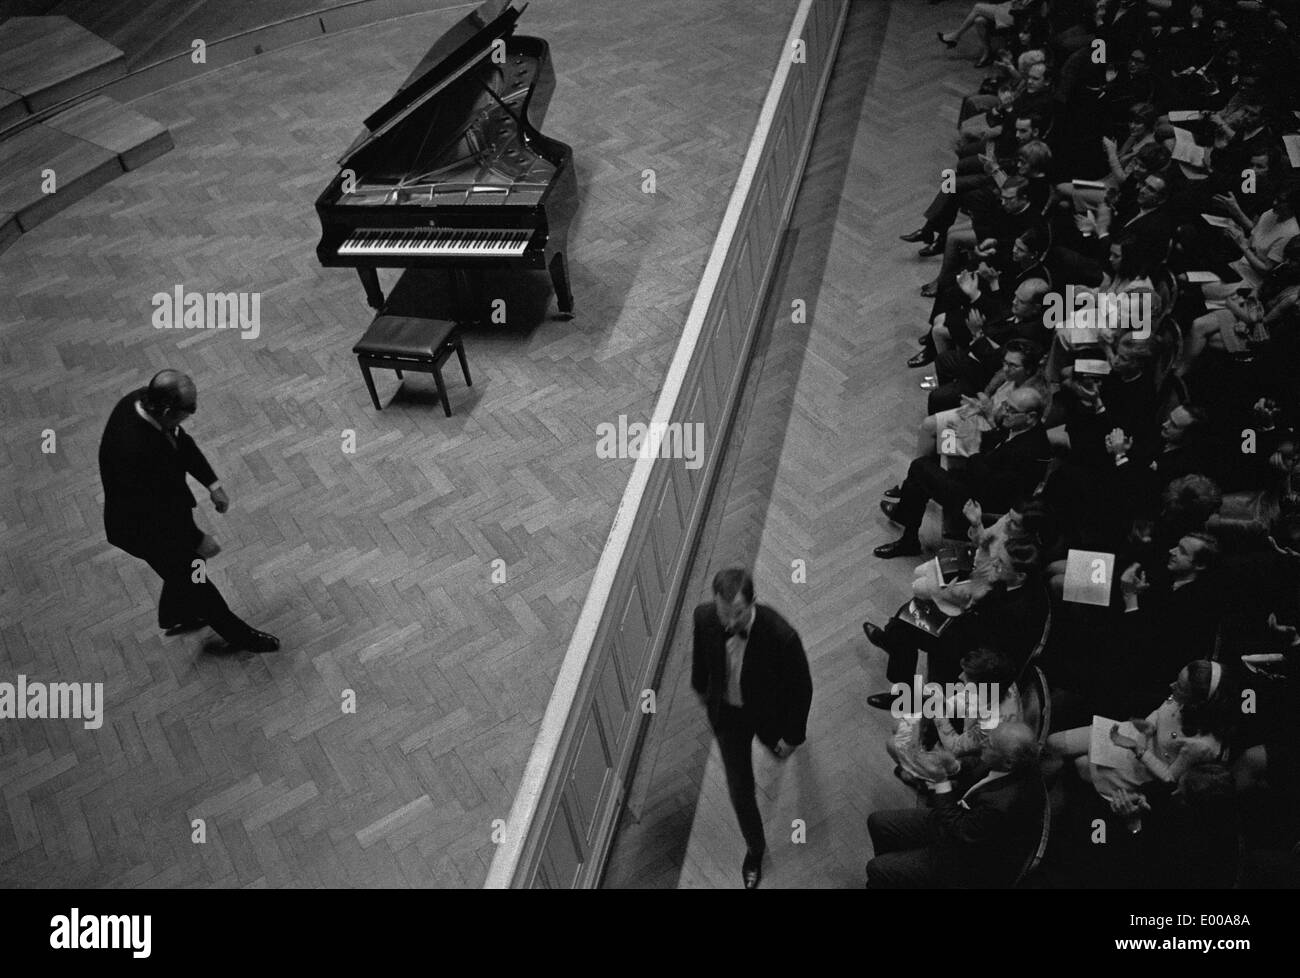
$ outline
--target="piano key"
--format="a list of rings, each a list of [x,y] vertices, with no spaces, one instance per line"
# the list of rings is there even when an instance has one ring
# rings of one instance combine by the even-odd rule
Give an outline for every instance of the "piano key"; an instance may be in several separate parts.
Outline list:
[[[357,229],[345,240],[338,250],[338,255],[411,255],[476,257],[481,256],[517,256],[525,253],[532,234],[531,229],[410,229]]]

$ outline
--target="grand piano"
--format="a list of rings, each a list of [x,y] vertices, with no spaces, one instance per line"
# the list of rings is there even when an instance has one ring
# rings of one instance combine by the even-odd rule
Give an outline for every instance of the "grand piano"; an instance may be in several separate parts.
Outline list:
[[[365,128],[337,163],[341,169],[315,203],[323,230],[316,252],[322,265],[356,267],[371,307],[384,308],[377,268],[444,268],[450,271],[459,302],[465,302],[470,273],[477,269],[504,268],[548,269],[562,316],[572,315],[573,303],[565,257],[568,228],[578,202],[571,147],[539,132],[556,80],[545,40],[513,34],[521,10],[507,0],[488,0],[439,38],[391,99],[364,120]]]

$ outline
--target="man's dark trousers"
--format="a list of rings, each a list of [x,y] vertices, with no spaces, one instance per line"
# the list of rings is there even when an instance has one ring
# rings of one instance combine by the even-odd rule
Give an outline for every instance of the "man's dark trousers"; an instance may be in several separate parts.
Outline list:
[[[228,643],[236,643],[247,638],[251,628],[230,610],[219,590],[206,576],[206,566],[201,584],[195,581],[194,561],[200,559],[196,553],[177,547],[140,549],[122,547],[126,552],[146,562],[164,582],[158,608],[159,627],[165,627],[201,618]]]
[[[760,858],[765,851],[765,835],[756,797],[755,781],[752,762],[752,744],[757,730],[743,708],[734,707],[724,701],[720,706],[714,729],[722,758],[730,797],[749,853]]]
[[[875,855],[867,864],[867,888],[934,888],[941,885],[933,846],[939,836],[933,811],[929,809],[903,809],[874,812],[868,817],[868,827]]]
[[[971,490],[959,476],[943,468],[939,456],[924,456],[914,460],[909,467],[908,474],[901,487],[901,495],[893,511],[893,520],[904,527],[908,533],[914,535],[919,531],[924,516],[927,500],[933,500],[943,506],[962,506],[972,495]]]

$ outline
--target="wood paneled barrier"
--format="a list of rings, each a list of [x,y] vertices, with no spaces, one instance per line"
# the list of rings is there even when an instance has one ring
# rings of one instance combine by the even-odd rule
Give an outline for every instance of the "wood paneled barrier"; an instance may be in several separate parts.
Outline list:
[[[822,98],[840,40],[849,0],[800,0],[734,191],[650,422],[651,429],[671,433],[699,423],[704,431],[702,464],[661,451],[645,452],[637,459],[587,595],[485,885],[489,888],[588,888],[598,884],[646,724],[655,716],[642,707],[658,676],[679,615],[690,558],[705,513],[774,268],[811,143]],[[677,445],[667,433],[663,444]]]

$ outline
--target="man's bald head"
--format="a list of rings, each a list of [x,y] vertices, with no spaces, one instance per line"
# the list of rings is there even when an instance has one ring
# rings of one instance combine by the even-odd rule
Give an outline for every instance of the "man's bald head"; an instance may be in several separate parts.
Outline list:
[[[985,753],[985,759],[993,770],[1012,772],[1027,769],[1037,763],[1039,755],[1039,746],[1033,731],[1024,723],[1017,721],[1010,721],[998,725],[989,735],[989,741]]]
[[[1025,386],[1012,390],[998,410],[997,419],[1001,426],[1013,432],[1025,431],[1041,423],[1045,405],[1043,396],[1036,387]]]
[[[144,406],[154,418],[178,421],[194,413],[197,406],[197,392],[193,380],[182,372],[170,369],[165,369],[156,374],[151,380],[144,397]]]

